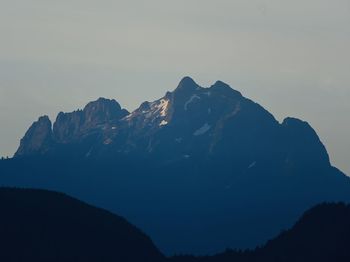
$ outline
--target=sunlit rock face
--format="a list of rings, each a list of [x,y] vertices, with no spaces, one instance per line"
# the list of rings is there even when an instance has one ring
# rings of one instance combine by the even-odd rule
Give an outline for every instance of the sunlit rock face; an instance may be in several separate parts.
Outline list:
[[[52,130],[52,124],[47,116],[42,116],[35,122],[32,125],[28,130],[25,135],[21,140],[20,145],[15,155],[15,156],[32,155],[39,155],[46,154],[54,146]]]

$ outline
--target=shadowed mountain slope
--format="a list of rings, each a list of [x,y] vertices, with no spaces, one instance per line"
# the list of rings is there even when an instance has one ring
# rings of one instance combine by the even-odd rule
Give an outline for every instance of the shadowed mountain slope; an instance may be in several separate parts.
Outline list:
[[[264,262],[276,261],[274,262],[307,262],[311,261],[326,262],[332,261],[345,262],[350,260],[350,252],[349,248],[350,238],[350,206],[342,203],[334,204],[329,203],[319,205],[307,211],[290,230],[285,231],[262,247],[258,248],[253,251],[237,251],[229,250],[222,254],[210,257],[176,257],[171,260],[174,262]]]
[[[51,261],[80,262],[97,261],[163,261],[163,256],[153,244],[151,240],[139,230],[130,224],[124,219],[106,211],[88,205],[63,194],[46,191],[12,189],[0,188],[0,260],[10,262],[31,261],[42,262]]]

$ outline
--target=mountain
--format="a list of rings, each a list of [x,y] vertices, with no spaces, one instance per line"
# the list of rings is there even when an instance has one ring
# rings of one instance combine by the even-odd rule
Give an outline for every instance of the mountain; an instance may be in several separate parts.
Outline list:
[[[241,248],[253,247],[263,243],[293,223],[304,211],[318,203],[326,201],[350,201],[350,180],[340,171],[331,165],[327,151],[314,130],[306,121],[288,117],[280,123],[264,108],[219,80],[208,88],[201,87],[188,77],[184,77],[175,90],[152,102],[144,102],[132,113],[122,108],[117,101],[102,98],[88,104],[84,109],[69,113],[59,113],[53,125],[47,117],[42,117],[30,127],[22,140],[13,159],[0,161],[0,185],[50,189],[64,192],[121,215],[150,235],[160,249],[167,254],[182,253],[207,254],[217,253],[228,247]]]
[[[270,261],[281,262],[303,262],[312,261],[325,262],[332,261],[345,262],[350,260],[350,254],[348,246],[350,239],[350,206],[342,203],[325,203],[317,206],[307,211],[290,230],[285,231],[262,247],[249,251],[239,251],[229,250],[224,253],[209,257],[180,256],[172,258],[171,261],[176,262],[226,262],[230,261],[243,262],[266,262]]]
[[[164,257],[157,249],[149,238],[139,230],[130,224],[124,219],[106,211],[91,206],[63,194],[38,190],[28,190],[0,188],[0,208],[1,212],[0,221],[0,244],[1,248],[0,261],[73,261],[128,261],[132,262],[139,261],[164,261]]]
[[[305,122],[291,118],[286,118],[280,125],[272,115],[259,105],[248,99],[219,80],[209,88],[203,88],[199,86],[189,77],[185,77],[173,92],[169,92],[163,97],[153,102],[145,102],[137,109],[131,113],[121,107],[116,101],[101,98],[88,104],[84,109],[69,113],[59,113],[53,127],[47,116],[42,117],[32,125],[21,141],[20,146],[15,155],[16,158],[36,155],[55,156],[66,156],[71,155],[89,158],[117,158],[121,156],[132,156],[149,160],[162,161],[160,165],[170,162],[180,162],[188,158],[196,162],[215,161],[219,158],[220,163],[227,162],[235,166],[235,173],[240,173],[252,164],[264,161],[284,161],[283,165],[289,167],[320,165],[330,166],[328,154],[313,129]]]

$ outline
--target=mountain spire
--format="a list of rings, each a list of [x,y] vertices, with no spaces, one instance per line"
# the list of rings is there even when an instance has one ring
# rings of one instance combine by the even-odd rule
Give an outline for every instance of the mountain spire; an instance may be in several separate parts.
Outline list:
[[[21,139],[20,146],[15,154],[16,157],[27,155],[38,155],[46,153],[52,145],[53,140],[52,135],[52,124],[48,116],[42,116],[35,122],[32,125],[28,130],[23,138]]]

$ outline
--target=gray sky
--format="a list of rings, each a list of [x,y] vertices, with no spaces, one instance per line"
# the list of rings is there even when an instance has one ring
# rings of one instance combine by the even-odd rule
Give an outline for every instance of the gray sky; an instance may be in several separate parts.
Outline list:
[[[117,99],[126,109],[133,110],[143,101],[159,98],[168,90],[173,90],[184,75],[191,75],[200,85],[207,86],[219,79],[228,83],[248,97],[260,103],[281,121],[287,116],[295,116],[308,121],[316,130],[329,151],[333,164],[350,175],[349,140],[350,128],[350,0],[175,0],[120,1],[116,0],[64,0],[58,1],[36,0],[0,0],[0,155],[12,155],[29,125],[41,115],[48,114],[53,120],[59,111],[72,111],[101,96]]]

